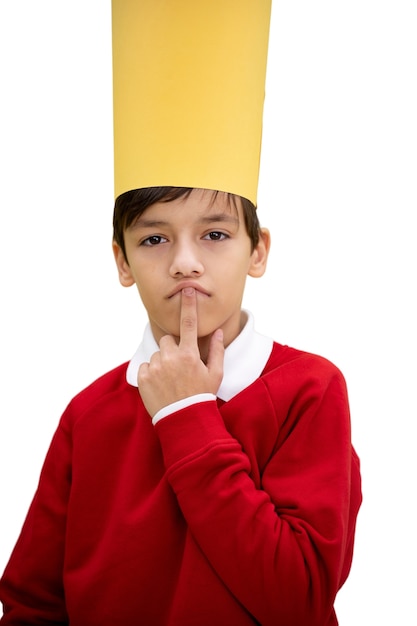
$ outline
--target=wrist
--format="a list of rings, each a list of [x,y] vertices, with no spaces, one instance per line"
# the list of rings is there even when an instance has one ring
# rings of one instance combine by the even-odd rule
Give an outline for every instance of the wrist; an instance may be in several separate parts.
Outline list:
[[[158,410],[152,418],[152,423],[155,425],[157,422],[171,414],[184,408],[198,403],[216,400],[216,396],[211,393],[202,393],[194,395],[182,399],[172,403]]]

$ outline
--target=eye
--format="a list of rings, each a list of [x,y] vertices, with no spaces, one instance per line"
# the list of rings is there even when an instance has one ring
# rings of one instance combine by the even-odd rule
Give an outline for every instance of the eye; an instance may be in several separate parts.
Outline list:
[[[229,236],[222,232],[218,231],[212,231],[203,237],[206,239],[213,241],[219,241],[229,238],[227,237]]]
[[[148,247],[156,246],[167,241],[164,237],[157,235],[153,235],[141,241],[140,245],[145,246],[150,246]]]

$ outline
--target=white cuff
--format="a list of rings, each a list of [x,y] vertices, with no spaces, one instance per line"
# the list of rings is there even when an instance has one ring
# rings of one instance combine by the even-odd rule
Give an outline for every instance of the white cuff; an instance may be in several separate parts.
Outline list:
[[[153,416],[152,421],[154,425],[160,420],[169,415],[181,409],[198,403],[207,401],[216,400],[216,395],[209,393],[201,393],[180,400],[170,404],[166,406],[161,409]]]

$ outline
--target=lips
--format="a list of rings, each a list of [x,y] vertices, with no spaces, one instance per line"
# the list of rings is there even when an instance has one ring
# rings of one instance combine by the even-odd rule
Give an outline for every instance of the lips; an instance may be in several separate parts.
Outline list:
[[[201,284],[190,282],[183,282],[181,283],[176,285],[174,289],[171,291],[167,297],[168,299],[180,293],[183,289],[188,287],[196,290],[197,294],[205,295],[206,296],[210,296],[209,292],[200,285]]]

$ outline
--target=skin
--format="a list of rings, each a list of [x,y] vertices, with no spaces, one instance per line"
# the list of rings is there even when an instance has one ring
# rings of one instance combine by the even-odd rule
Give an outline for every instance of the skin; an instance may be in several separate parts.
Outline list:
[[[243,326],[241,308],[246,276],[261,277],[265,272],[271,238],[267,229],[262,229],[259,243],[253,251],[245,226],[240,199],[236,210],[227,200],[226,194],[218,193],[215,197],[210,190],[194,189],[189,196],[167,203],[160,202],[150,206],[136,222],[125,231],[126,258],[118,245],[114,241],[113,248],[121,284],[126,287],[136,285],[148,315],[151,328],[160,350],[152,356],[150,363],[141,365],[138,375],[139,391],[146,407],[151,416],[168,404],[196,394],[208,392],[216,394],[222,380],[224,349],[237,337]]]

